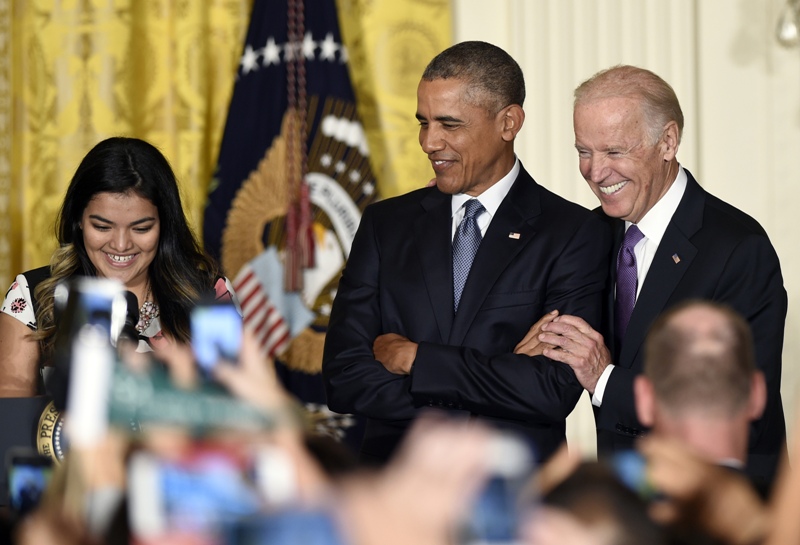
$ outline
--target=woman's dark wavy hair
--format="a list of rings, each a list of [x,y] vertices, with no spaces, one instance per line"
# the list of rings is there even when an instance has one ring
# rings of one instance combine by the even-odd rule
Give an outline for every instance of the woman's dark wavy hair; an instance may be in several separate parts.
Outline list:
[[[158,210],[160,222],[160,234],[157,251],[148,271],[152,293],[160,309],[160,322],[164,333],[184,343],[190,339],[189,312],[199,297],[213,291],[213,285],[219,274],[218,264],[203,251],[188,224],[182,206],[176,178],[167,160],[156,147],[140,139],[125,137],[112,137],[99,143],[83,158],[70,183],[56,223],[56,234],[60,247],[51,260],[51,278],[37,287],[37,297],[40,302],[39,326],[37,334],[47,355],[55,329],[53,319],[53,291],[58,282],[73,275],[96,276],[96,270],[86,251],[80,226],[84,211],[90,201],[99,193],[136,194],[152,202]]]

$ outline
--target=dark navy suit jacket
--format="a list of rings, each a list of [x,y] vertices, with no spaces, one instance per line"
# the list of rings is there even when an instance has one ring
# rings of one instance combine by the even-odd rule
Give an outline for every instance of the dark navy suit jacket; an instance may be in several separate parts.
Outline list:
[[[610,228],[595,214],[540,187],[523,168],[492,220],[475,258],[455,317],[453,309],[451,197],[430,187],[373,204],[365,210],[335,297],[326,338],[322,367],[329,407],[335,412],[365,415],[367,424],[361,451],[364,460],[385,461],[392,453],[411,421],[427,406],[475,417],[520,432],[532,440],[541,459],[548,457],[565,439],[565,421],[583,391],[570,367],[540,356],[513,355],[513,349],[534,322],[552,309],[582,317],[595,327],[600,327],[611,245]],[[392,374],[374,359],[372,347],[376,336],[394,332],[420,344],[410,376]]]
[[[780,392],[781,362],[787,303],[778,257],[765,231],[753,218],[703,190],[687,170],[688,180],[686,190],[657,250],[636,302],[622,346],[615,346],[613,331],[613,289],[609,290],[603,334],[614,357],[615,366],[604,393],[602,406],[594,409],[598,431],[598,451],[602,454],[631,448],[633,439],[645,431],[636,416],[633,392],[633,378],[643,370],[644,343],[647,332],[658,315],[673,305],[688,299],[706,299],[729,305],[749,322],[753,334],[757,364],[766,377],[768,399],[763,417],[752,426],[748,459],[748,474],[757,479],[772,479],[785,444],[785,423]],[[614,257],[620,246],[624,232],[624,221],[603,216],[612,227],[615,239]],[[615,277],[613,264],[610,276]]]

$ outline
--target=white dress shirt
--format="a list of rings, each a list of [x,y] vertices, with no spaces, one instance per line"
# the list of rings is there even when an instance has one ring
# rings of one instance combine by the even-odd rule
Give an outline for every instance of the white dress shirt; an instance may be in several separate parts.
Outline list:
[[[679,166],[677,177],[667,192],[644,216],[637,225],[644,236],[634,248],[637,268],[637,299],[656,252],[666,230],[685,192],[687,181],[687,176],[683,168]],[[611,364],[604,369],[598,381],[592,399],[592,404],[598,407],[602,405],[602,399],[606,386],[615,366]],[[625,226],[626,232],[632,223],[625,220]],[[616,255],[613,259],[616,263]]]
[[[485,210],[477,216],[476,220],[481,232],[481,236],[484,236],[492,219],[504,198],[505,198],[518,175],[520,170],[519,158],[515,158],[515,162],[510,172],[477,197],[476,197],[483,206]],[[466,201],[474,197],[463,193],[453,195],[451,199],[452,215],[452,226],[451,239],[454,238],[456,230],[463,218],[465,213],[464,205]]]

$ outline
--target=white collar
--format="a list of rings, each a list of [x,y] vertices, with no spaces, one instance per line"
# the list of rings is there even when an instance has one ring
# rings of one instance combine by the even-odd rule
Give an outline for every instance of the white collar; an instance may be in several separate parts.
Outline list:
[[[508,193],[514,182],[517,178],[521,168],[519,159],[515,157],[515,162],[511,170],[502,178],[482,193],[477,198],[492,218],[494,216],[501,203]],[[462,207],[465,202],[473,197],[463,193],[453,194],[451,201],[451,215],[454,215]]]
[[[684,169],[679,164],[679,169],[675,180],[666,193],[645,215],[637,224],[638,227],[648,240],[656,246],[658,246],[682,198],[686,188],[688,178]],[[629,221],[625,221],[626,232],[631,223]]]

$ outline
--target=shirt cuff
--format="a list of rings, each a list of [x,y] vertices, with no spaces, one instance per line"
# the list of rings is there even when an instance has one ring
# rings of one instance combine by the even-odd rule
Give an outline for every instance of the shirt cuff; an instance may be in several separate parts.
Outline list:
[[[600,376],[596,385],[594,394],[592,396],[592,405],[599,407],[602,405],[603,395],[611,373],[615,367],[613,364],[609,364],[603,371]]]

